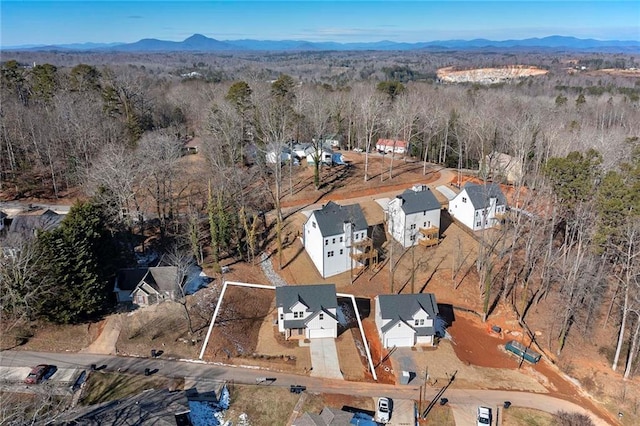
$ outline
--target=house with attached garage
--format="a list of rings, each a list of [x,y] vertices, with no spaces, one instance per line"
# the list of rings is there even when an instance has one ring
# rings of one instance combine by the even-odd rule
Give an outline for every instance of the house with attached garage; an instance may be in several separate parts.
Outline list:
[[[320,284],[316,285],[285,286],[276,287],[277,322],[279,332],[283,333],[286,339],[297,339],[336,338],[338,326],[336,289],[334,284]]]
[[[367,234],[368,226],[360,206],[356,204],[343,206],[330,201],[321,208],[312,212],[303,226],[302,238],[303,246],[322,277],[326,278],[335,275],[363,266],[365,252],[373,249]]]
[[[471,182],[467,182],[460,193],[449,202],[449,213],[455,219],[474,231],[495,227],[500,225],[506,213],[507,205],[506,199],[499,185],[493,183],[479,184]]]
[[[439,239],[441,204],[426,185],[415,185],[390,201],[386,215],[387,226],[389,234],[405,248],[418,244],[425,246],[438,245]]]
[[[179,285],[182,285],[185,277],[178,279],[178,268],[174,266],[160,266],[156,267],[122,269],[117,272],[114,288],[118,303],[131,303],[141,306],[146,306],[161,302],[165,300],[174,300],[178,297],[180,292]]]
[[[375,323],[384,348],[399,347],[411,347],[415,345],[433,345],[436,334],[437,321],[439,312],[434,295],[430,293],[406,294],[378,295],[375,299]]]

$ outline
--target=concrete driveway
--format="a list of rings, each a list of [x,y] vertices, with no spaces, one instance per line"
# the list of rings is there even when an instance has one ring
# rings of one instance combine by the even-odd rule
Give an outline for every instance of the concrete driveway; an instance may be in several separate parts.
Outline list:
[[[344,379],[340,370],[335,339],[331,338],[322,338],[320,339],[310,339],[310,346],[312,367],[311,376],[314,377],[318,377],[338,379]]]
[[[392,366],[396,375],[396,384],[400,384],[399,380],[403,371],[407,371],[416,375],[417,377],[413,377],[409,384],[413,386],[419,386],[423,382],[417,383],[415,378],[422,377],[422,373],[415,361],[413,354],[412,348],[406,347],[396,348],[391,355]]]

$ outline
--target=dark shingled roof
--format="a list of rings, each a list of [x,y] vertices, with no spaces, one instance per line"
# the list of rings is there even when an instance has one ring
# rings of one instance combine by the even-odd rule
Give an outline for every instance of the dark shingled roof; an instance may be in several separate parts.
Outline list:
[[[158,291],[172,291],[176,290],[177,276],[177,267],[173,266],[163,266],[161,267],[149,267],[147,276],[144,278],[146,282]]]
[[[122,269],[117,272],[116,279],[116,284],[120,290],[126,290],[133,291],[148,272],[148,268],[144,268],[136,268]]]
[[[478,184],[471,182],[467,182],[464,186],[469,198],[475,209],[482,209],[488,207],[490,198],[497,198],[497,205],[506,205],[506,199],[499,186],[494,183],[487,183],[486,185]]]
[[[368,227],[367,223],[359,204],[348,205],[344,206],[339,205],[330,201],[321,209],[313,211],[313,214],[323,237],[342,234],[344,233],[344,223],[347,222],[354,224],[354,231],[366,231]]]
[[[428,313],[429,317],[433,319],[435,325],[435,319],[439,312],[437,304],[434,295],[430,293],[422,293],[418,294],[378,295],[382,319],[391,319],[392,321],[385,325],[381,330],[384,332],[393,327],[399,321],[405,321],[408,325],[413,326],[412,320],[415,313],[422,309]],[[431,335],[435,334],[435,330],[432,325],[431,327],[417,327],[416,331],[418,335]]]
[[[9,230],[10,233],[17,233],[26,238],[33,237],[35,230],[48,231],[52,230],[58,227],[64,218],[64,215],[60,215],[49,209],[42,209],[21,213],[15,216],[11,223]]]
[[[290,308],[299,301],[308,306],[309,310],[315,312],[324,309],[337,308],[336,288],[334,284],[315,284],[311,285],[288,286],[276,287],[276,299],[277,307],[282,307],[285,313],[291,312]]]
[[[406,215],[413,214],[418,212],[434,210],[440,210],[441,206],[429,188],[421,191],[407,190],[397,197],[403,199],[402,209]]]

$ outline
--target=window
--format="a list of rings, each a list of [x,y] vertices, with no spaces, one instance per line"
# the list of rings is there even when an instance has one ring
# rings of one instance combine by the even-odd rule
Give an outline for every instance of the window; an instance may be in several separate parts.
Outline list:
[[[332,240],[332,244],[335,244],[336,240],[334,237]]]
[[[283,321],[284,319],[284,314],[280,314],[280,320]]]
[[[479,221],[477,222],[476,223],[476,227],[480,227],[481,226],[481,222]]]
[[[411,231],[412,230],[416,229],[416,224],[411,224],[410,227]]]
[[[325,245],[326,247],[329,243],[329,241],[327,238],[325,241]]]
[[[423,211],[423,216],[426,216],[426,211]]]
[[[424,326],[424,319],[417,319],[414,321],[414,325],[417,326]]]
[[[312,227],[315,228],[316,228],[316,223],[314,222],[312,222]]]
[[[343,236],[341,236],[339,240],[340,243],[344,242],[343,241]]]
[[[424,222],[423,225],[423,227],[427,227],[427,222]]]
[[[343,255],[343,249],[340,249],[340,250],[339,254],[342,255]]]
[[[324,313],[320,313],[319,316],[319,320],[324,320]]]
[[[333,257],[334,255],[334,251],[328,251],[327,256],[328,257]]]
[[[401,326],[401,323],[398,323],[398,328],[402,327]]]
[[[462,202],[465,203],[467,202],[467,198],[466,197],[462,197]]]
[[[411,234],[413,235],[410,235],[410,241],[415,241],[416,234],[415,236],[415,234]]]

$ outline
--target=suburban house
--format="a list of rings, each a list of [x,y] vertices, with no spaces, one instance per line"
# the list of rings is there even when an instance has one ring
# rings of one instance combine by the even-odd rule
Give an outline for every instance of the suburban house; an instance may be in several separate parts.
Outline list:
[[[18,214],[14,217],[9,228],[9,233],[17,234],[25,238],[30,238],[36,236],[39,231],[49,231],[58,227],[64,218],[66,216],[57,213],[49,209],[37,209]]]
[[[278,330],[285,335],[286,339],[295,339],[336,338],[338,322],[337,317],[337,306],[336,289],[334,284],[320,284],[316,285],[285,286],[276,287],[276,298]]]
[[[400,140],[384,139],[379,139],[376,144],[376,149],[381,152],[389,153],[404,154],[408,152],[408,142]]]
[[[359,204],[342,206],[330,201],[320,209],[313,211],[303,226],[302,241],[304,247],[320,274],[324,278],[339,274],[364,265],[364,256],[372,250],[371,240],[367,236],[368,225]]]
[[[199,137],[190,137],[184,141],[183,144],[182,149],[182,153],[183,155],[192,154],[197,154],[199,151],[199,147],[201,143],[201,141]]]
[[[521,160],[517,158],[504,153],[494,152],[486,155],[480,170],[484,176],[495,179],[499,177],[504,178],[509,183],[517,183],[521,181],[523,176],[523,165]]]
[[[455,198],[449,202],[449,212],[455,219],[474,231],[498,226],[501,222],[506,211],[507,205],[506,199],[500,188],[500,186],[494,183],[479,184],[471,182],[467,182],[460,193]]]
[[[165,300],[174,300],[179,293],[178,283],[178,269],[174,266],[158,266],[160,267],[136,268],[122,269],[117,272],[114,289],[118,303],[132,303],[141,306],[146,306],[161,302]]]
[[[418,244],[425,246],[438,245],[439,238],[441,205],[429,188],[425,185],[416,185],[397,196],[388,203],[387,217],[388,233],[405,248]]]
[[[428,293],[419,294],[396,294],[375,296],[375,323],[384,348],[399,347],[411,347],[415,345],[433,345],[436,332],[436,319],[439,313],[434,294]]]
[[[298,418],[293,422],[293,426],[333,426],[356,425],[361,425],[365,426],[372,425],[378,425],[376,424],[372,415],[364,412],[356,411],[353,408],[347,411],[325,406],[320,414],[307,412]]]

